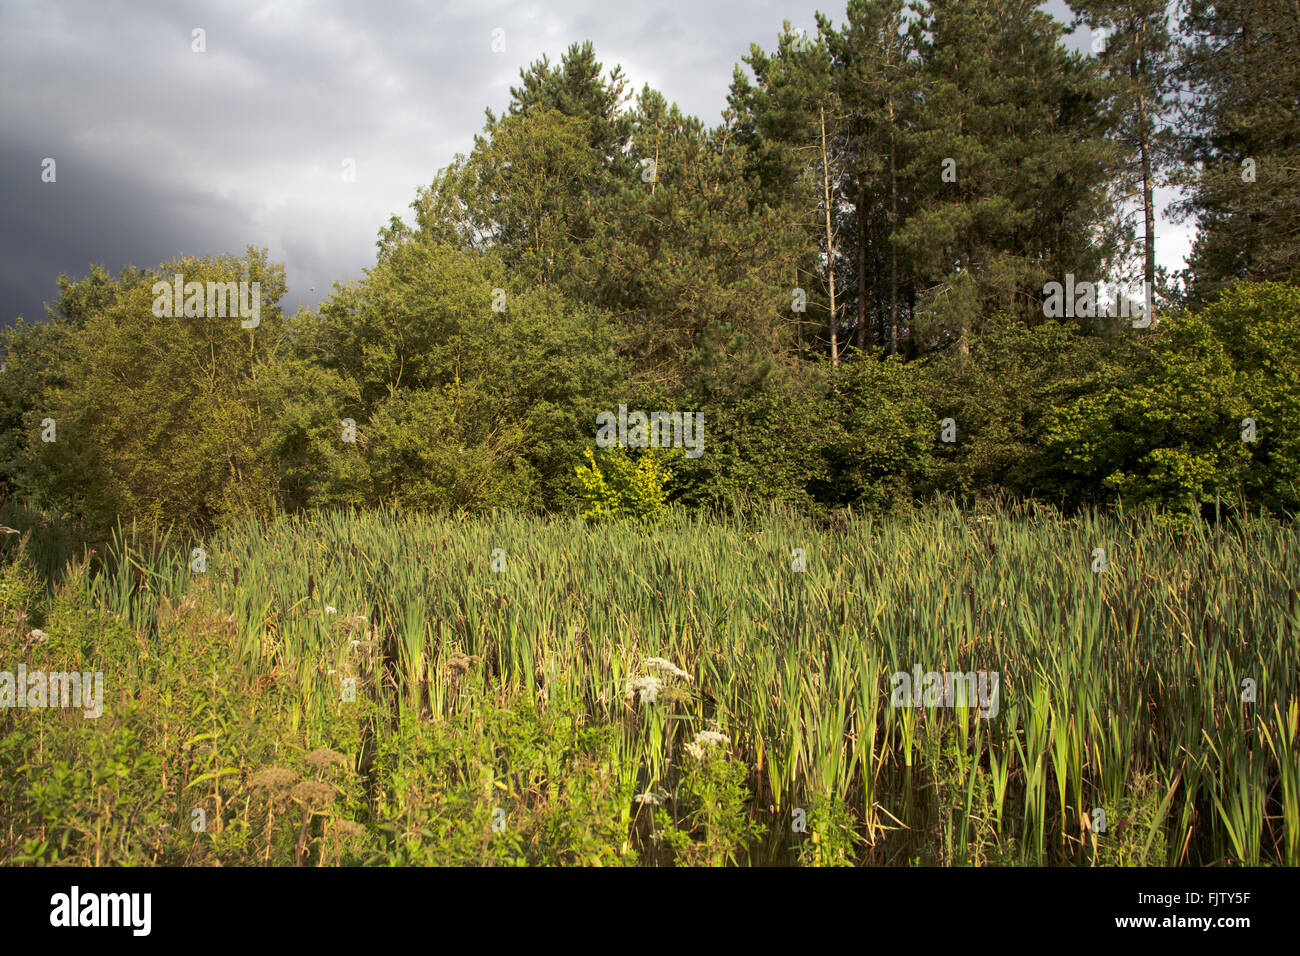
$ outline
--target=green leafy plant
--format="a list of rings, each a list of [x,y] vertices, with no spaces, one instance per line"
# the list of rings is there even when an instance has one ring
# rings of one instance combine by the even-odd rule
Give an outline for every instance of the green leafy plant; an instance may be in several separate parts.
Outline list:
[[[667,510],[665,483],[671,478],[671,471],[662,455],[653,450],[646,450],[634,461],[620,448],[602,455],[602,463],[598,464],[592,451],[588,448],[585,453],[588,464],[576,469],[581,488],[581,497],[586,506],[580,515],[588,519],[611,518],[629,518],[642,523],[650,523],[662,517]]]

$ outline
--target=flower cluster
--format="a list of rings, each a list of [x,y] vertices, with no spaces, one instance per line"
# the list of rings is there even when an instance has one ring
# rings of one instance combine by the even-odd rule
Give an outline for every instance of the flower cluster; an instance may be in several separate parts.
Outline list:
[[[654,703],[661,686],[659,679],[653,676],[644,676],[628,681],[625,688],[625,697],[631,700],[638,692],[640,703]]]
[[[686,751],[698,760],[703,760],[713,747],[729,745],[729,738],[724,734],[714,731],[701,731],[696,734],[693,743],[686,744]]]
[[[677,666],[667,659],[659,657],[652,657],[644,660],[643,665],[649,668],[663,671],[673,676],[689,681],[693,680],[690,674]]]

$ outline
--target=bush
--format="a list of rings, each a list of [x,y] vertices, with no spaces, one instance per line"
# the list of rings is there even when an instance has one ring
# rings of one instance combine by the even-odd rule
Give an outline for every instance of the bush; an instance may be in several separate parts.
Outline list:
[[[24,547],[20,544],[15,558],[0,567],[0,628],[8,628],[18,622],[40,623],[45,591],[39,574]]]
[[[652,522],[663,516],[667,510],[665,483],[672,474],[662,456],[651,450],[644,451],[634,463],[623,449],[616,449],[602,457],[605,467],[603,473],[591,450],[586,449],[587,466],[578,466],[576,470],[582,488],[581,496],[587,506],[581,513],[584,519],[622,517],[645,523]]]
[[[1053,411],[1047,420],[1047,447],[1084,481],[1101,485],[1130,504],[1161,503],[1192,511],[1211,510],[1220,500],[1245,494],[1251,502],[1281,512],[1300,506],[1300,288],[1277,284],[1236,286],[1203,312],[1171,316],[1152,338],[1148,351],[1124,369],[1111,369],[1099,389]]]

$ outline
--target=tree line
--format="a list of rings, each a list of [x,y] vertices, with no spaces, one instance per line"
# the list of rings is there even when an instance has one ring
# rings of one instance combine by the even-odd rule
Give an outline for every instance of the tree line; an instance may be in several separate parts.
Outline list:
[[[48,319],[6,329],[0,388],[0,490],[101,528],[126,515],[211,527],[230,515],[341,506],[562,511],[582,506],[581,470],[601,412],[628,407],[696,411],[706,424],[705,454],[660,453],[668,498],[690,508],[784,502],[815,512],[895,508],[934,494],[1012,494],[1069,506],[1110,501],[1206,510],[1231,497],[1273,510],[1293,510],[1300,494],[1300,6],[1289,0],[1188,0],[1171,13],[1162,0],[1079,0],[1067,25],[1025,0],[849,0],[842,24],[818,13],[815,36],[784,29],[771,51],[754,45],[735,71],[721,123],[710,128],[646,85],[635,95],[618,67],[606,71],[589,43],[528,66],[502,114],[490,111],[472,147],[416,192],[411,225],[394,215],[378,236],[376,261],[363,280],[338,284],[319,309],[283,315],[284,269],[260,250],[60,280]],[[260,283],[260,324],[252,330],[227,317],[155,316],[149,289],[177,273],[192,281]],[[1145,328],[1096,310],[1064,319],[1045,316],[1045,287],[1067,279],[1135,284],[1159,318]],[[1155,188],[1164,182],[1183,187],[1178,213],[1198,229],[1187,271],[1171,276],[1155,268]],[[1092,28],[1092,48],[1076,53],[1064,41],[1080,25]]]

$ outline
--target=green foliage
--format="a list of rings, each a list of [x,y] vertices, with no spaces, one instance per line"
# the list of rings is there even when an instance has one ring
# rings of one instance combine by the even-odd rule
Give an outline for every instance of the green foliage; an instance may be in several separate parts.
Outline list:
[[[0,494],[16,494],[34,489],[30,477],[33,449],[40,447],[39,432],[34,434],[24,425],[31,420],[39,421],[49,415],[43,403],[47,393],[66,373],[67,352],[72,336],[69,321],[56,318],[48,323],[28,323],[20,319],[11,327],[0,330],[0,351],[4,356],[5,369],[0,376]]]
[[[523,703],[497,708],[477,699],[442,725],[422,723],[406,727],[382,745],[376,771],[390,784],[383,793],[376,823],[381,836],[375,861],[395,865],[631,865],[638,860],[627,844],[626,813],[632,795],[629,782],[611,772],[617,753],[614,729],[584,722],[573,701],[553,700],[543,713]]]
[[[105,661],[121,661],[133,659],[140,651],[135,632],[118,617],[94,606],[88,607],[84,597],[90,575],[87,563],[79,562],[70,566],[50,600],[43,618],[43,628],[47,633],[47,642],[40,647],[42,658],[51,665],[58,664],[80,670],[98,670]]]
[[[934,468],[920,487],[933,492],[968,495],[1007,492],[1021,497],[1081,503],[1097,490],[1092,482],[1080,481],[1058,449],[1043,440],[1052,411],[1097,393],[1108,372],[1131,361],[1135,349],[1132,337],[1088,336],[1072,325],[1048,320],[1031,329],[1002,323],[971,339],[969,358],[957,368],[949,363],[935,363],[922,375],[922,386],[932,418],[926,425],[930,436],[938,438],[942,419],[952,418],[956,433],[954,442],[931,441]]]
[[[1234,288],[1204,311],[1170,316],[1132,367],[1111,369],[1098,388],[1053,411],[1048,418],[1046,445],[1089,482],[1099,482],[1129,503],[1164,502],[1198,512],[1244,493],[1250,502],[1275,510],[1294,510],[1300,503],[1300,390],[1300,288],[1275,284]],[[1256,442],[1247,441],[1246,418],[1255,421]]]
[[[47,596],[46,589],[33,563],[21,543],[13,549],[14,555],[0,566],[0,629],[7,629],[19,621],[30,621],[34,626],[43,620],[43,609]]]
[[[611,337],[595,312],[574,306],[555,290],[531,288],[511,279],[495,257],[477,255],[424,239],[396,239],[366,282],[343,289],[316,315],[295,323],[302,356],[325,356],[319,387],[324,396],[335,396],[336,417],[312,420],[310,406],[298,411],[299,483],[320,492],[310,503],[360,504],[382,502],[408,507],[479,511],[493,507],[560,508],[572,501],[572,461],[579,456],[600,400],[620,373]],[[356,442],[341,442],[340,420],[346,416],[356,423]]]
[[[0,862],[52,865],[681,864],[1298,863],[1296,522],[1300,499],[1300,286],[1235,280],[1296,279],[1293,116],[1295,4],[1266,0],[1188,3],[1181,68],[1200,96],[1184,100],[1185,209],[1199,220],[1185,310],[1140,333],[1122,323],[1041,321],[1042,281],[1125,271],[1132,233],[1113,221],[1124,191],[1165,159],[1165,6],[1155,0],[1086,0],[1083,19],[1121,31],[1101,58],[1069,52],[1064,26],[1026,0],[849,0],[841,29],[821,14],[806,45],[786,28],[771,54],[753,46],[714,129],[647,86],[635,97],[586,43],[527,67],[506,108],[413,201],[414,223],[390,219],[364,280],[339,284],[317,311],[283,317],[284,270],[259,250],[60,280],[49,319],[0,332],[0,640],[32,668],[103,670],[108,693],[102,719],[58,709],[0,709]],[[885,681],[918,663],[976,669],[1005,661],[1004,718],[890,706]],[[590,450],[594,416],[624,401],[645,408],[692,408],[708,426],[703,456]],[[179,272],[189,281],[260,281],[262,324],[246,331],[235,317],[153,316],[151,284]],[[1087,832],[1092,807],[1108,809],[1111,830]],[[1259,681],[1258,702],[1236,701],[1244,678]],[[196,541],[210,553],[207,571],[189,569]],[[791,808],[807,810],[808,831],[789,833]],[[726,748],[691,736],[727,726]],[[1100,545],[1111,563],[1095,575],[1086,559]]]
[[[1043,280],[1126,273],[1130,231],[1113,221],[1122,189],[1146,181],[1138,154],[1164,162],[1165,14],[1156,0],[1090,0],[1077,6],[1081,21],[1118,32],[1099,56],[1070,52],[1065,27],[1028,0],[931,0],[910,12],[900,0],[850,0],[842,27],[821,14],[807,43],[787,27],[770,53],[753,46],[733,81],[723,122],[712,129],[647,86],[633,97],[620,68],[605,69],[588,43],[528,65],[502,114],[491,113],[475,143],[415,195],[412,224],[394,217],[377,239],[377,261],[362,280],[339,284],[317,311],[282,317],[283,271],[260,251],[66,279],[46,324],[19,323],[2,334],[7,367],[0,377],[0,495],[27,498],[94,540],[106,537],[118,520],[169,521],[190,535],[251,515],[381,505],[409,511],[625,514],[647,521],[669,500],[693,511],[788,504],[822,518],[835,511],[902,511],[934,496],[1013,496],[1077,506],[1119,501],[1207,511],[1228,496],[1280,513],[1295,507],[1298,491],[1293,290],[1271,285],[1177,316],[1148,336],[1115,321],[1042,322]],[[1204,227],[1198,304],[1233,275],[1288,275],[1285,206],[1272,200],[1290,148],[1264,89],[1233,60],[1241,41],[1221,31],[1206,4],[1190,4],[1184,67],[1210,98],[1192,110],[1184,150],[1208,164],[1259,148],[1258,188],[1232,189],[1218,166],[1202,163],[1191,202]],[[620,459],[580,467],[596,413],[629,399],[648,408],[695,408],[709,425],[705,455],[644,475]],[[191,280],[260,280],[263,323],[251,331],[229,318],[152,317],[149,285],[178,271]],[[1274,0],[1233,0],[1233,16],[1270,27],[1293,16]],[[1232,440],[1245,417],[1256,421],[1257,443]],[[1240,100],[1249,107],[1239,130],[1223,110]],[[1262,246],[1239,226],[1268,222]],[[40,440],[47,418],[57,425],[57,441]],[[958,440],[936,438],[950,417]]]
[[[44,420],[53,419],[57,429],[54,442],[27,439],[31,466],[23,490],[86,521],[89,527],[104,533],[119,516],[174,520],[184,524],[211,523],[238,512],[266,513],[273,504],[274,462],[265,455],[259,427],[270,413],[255,400],[256,375],[285,341],[277,303],[284,292],[283,269],[269,264],[264,254],[251,250],[241,259],[183,259],[161,266],[157,275],[126,270],[115,295],[91,296],[72,286],[65,287],[64,311],[75,311],[91,300],[56,375],[24,416],[23,426],[30,437],[42,434]],[[183,274],[186,282],[259,281],[262,291],[260,326],[244,331],[239,317],[154,317],[152,283],[175,273]],[[94,276],[84,281],[98,290],[103,277]]]
[[[0,710],[0,805],[0,860],[52,864],[346,865],[372,863],[562,864],[894,864],[1296,864],[1300,847],[1294,774],[1300,707],[1296,642],[1259,639],[1296,626],[1291,571],[1300,559],[1296,523],[1256,517],[1176,534],[1152,518],[1086,513],[1072,520],[1044,508],[989,509],[974,520],[948,505],[871,518],[830,531],[780,513],[755,524],[701,520],[652,528],[499,515],[477,519],[349,512],[240,524],[208,540],[209,570],[199,575],[157,537],[120,535],[97,571],[74,562],[49,606],[46,641],[22,652],[27,668],[103,670],[106,708],[99,719],[61,708]],[[999,714],[989,719],[965,709],[892,707],[889,675],[929,661],[962,672],[1002,661]],[[1088,556],[1099,541],[1109,549],[1107,571],[1094,574]],[[1107,833],[1086,831],[1093,807],[1107,811]],[[510,561],[495,573],[489,553],[504,542]],[[1255,702],[1239,701],[1244,676],[1257,681]],[[791,831],[794,807],[806,810],[807,832]],[[806,549],[806,570],[791,570],[791,548]],[[355,701],[339,693],[343,678],[355,678]],[[637,699],[637,685],[659,687],[655,700]],[[205,810],[207,829],[191,829],[194,809]]]
[[[585,519],[627,518],[644,523],[652,523],[663,517],[667,510],[667,497],[665,485],[671,476],[671,471],[663,454],[652,450],[646,450],[634,460],[620,447],[602,454],[600,465],[591,450],[586,450],[587,466],[577,466],[576,470],[586,508],[580,513]]]
[[[1150,777],[1136,780],[1133,787],[1112,806],[1105,808],[1107,812],[1106,831],[1102,833],[1093,833],[1089,822],[1089,843],[1093,853],[1092,864],[1099,866],[1160,866],[1168,857],[1167,836],[1163,825],[1162,800],[1166,790]]]
[[[855,830],[856,822],[850,809],[839,794],[816,798],[807,809],[807,835],[798,848],[799,865],[820,867],[825,866],[843,867],[855,865],[862,838]]]
[[[674,500],[689,508],[739,507],[750,510],[778,502],[800,508],[816,508],[815,483],[826,476],[822,450],[827,440],[827,423],[833,419],[824,376],[815,367],[800,379],[774,379],[765,387],[725,403],[705,404],[701,409],[706,430],[705,452],[697,459],[683,458],[678,463],[669,487]]]
[[[670,849],[676,862],[683,865],[705,865],[716,866],[749,864],[748,848],[763,836],[766,827],[756,820],[751,808],[752,794],[747,785],[747,770],[740,761],[729,759],[725,749],[705,744],[697,757],[689,752],[683,755],[673,801],[675,817],[662,808],[656,811],[656,840]]]
[[[938,421],[925,401],[920,368],[895,359],[857,362],[842,370],[834,379],[834,394],[823,426],[828,435],[825,446],[825,479],[814,487],[818,498],[878,512],[891,509],[923,488],[930,469],[938,432]]]
[[[1294,202],[1296,169],[1300,167],[1300,139],[1296,135],[1295,89],[1300,88],[1300,50],[1293,40],[1300,32],[1300,8],[1288,0],[1189,0],[1182,9],[1179,78],[1190,95],[1182,96],[1177,121],[1183,132],[1179,142],[1181,163],[1173,180],[1186,191],[1176,210],[1198,226],[1186,273],[1193,306],[1204,306],[1237,281],[1300,283],[1300,203]]]

